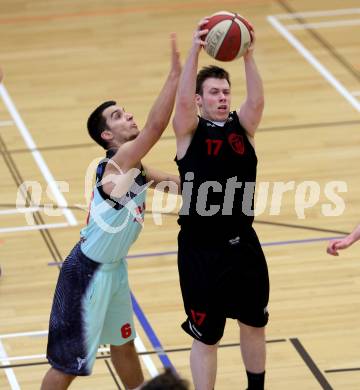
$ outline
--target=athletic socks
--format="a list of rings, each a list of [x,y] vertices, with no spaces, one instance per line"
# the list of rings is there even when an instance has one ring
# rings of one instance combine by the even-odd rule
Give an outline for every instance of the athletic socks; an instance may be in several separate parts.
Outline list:
[[[246,371],[247,376],[248,380],[248,386],[247,390],[264,390],[265,372],[265,371],[262,373],[253,373]]]

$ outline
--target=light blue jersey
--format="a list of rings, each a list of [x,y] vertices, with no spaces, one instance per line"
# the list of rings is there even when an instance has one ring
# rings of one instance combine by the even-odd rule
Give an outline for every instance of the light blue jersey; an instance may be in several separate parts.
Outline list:
[[[86,256],[94,261],[101,263],[110,263],[119,261],[121,259],[125,258],[131,245],[137,238],[142,228],[144,218],[145,208],[146,186],[144,173],[142,172],[138,176],[126,195],[119,199],[117,204],[112,200],[103,192],[102,187],[98,185],[94,188],[87,226],[81,230],[81,250]],[[97,184],[101,181],[106,164],[104,162],[99,164],[97,172]]]
[[[101,184],[106,165],[114,154],[115,150],[108,150],[106,158],[98,165],[96,173],[96,182],[90,207],[87,226],[81,230],[81,238],[66,259],[61,269],[56,289],[50,318],[47,357],[53,367],[70,375],[89,375],[95,362],[99,344],[123,345],[136,338],[126,257],[131,245],[137,238],[142,228],[145,210],[146,182],[145,173],[139,171],[127,193],[120,198],[114,199],[104,192]]]

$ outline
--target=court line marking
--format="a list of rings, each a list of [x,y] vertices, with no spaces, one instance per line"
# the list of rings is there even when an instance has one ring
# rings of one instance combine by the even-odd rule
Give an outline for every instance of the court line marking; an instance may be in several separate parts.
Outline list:
[[[359,120],[343,120],[341,121],[324,122],[312,123],[307,123],[292,125],[277,125],[266,127],[262,127],[260,126],[257,130],[257,132],[276,131],[298,130],[296,129],[305,130],[320,127],[326,127],[349,126],[359,124],[360,122]],[[81,144],[66,144],[55,146],[43,146],[36,149],[39,151],[62,150],[78,149],[85,148],[89,148],[95,145],[91,143],[83,143]],[[8,154],[27,153],[31,150],[27,149],[18,148],[20,149],[14,149],[8,150]],[[173,140],[175,140],[175,136],[171,135],[164,135],[157,141],[159,142]]]
[[[28,226],[20,226],[0,229],[0,233],[10,233],[24,231],[32,231],[48,229],[62,228],[72,226],[68,223],[64,222],[64,223],[43,224],[39,224]]]
[[[48,332],[47,330],[44,330],[40,331],[36,331],[22,332],[16,333],[0,334],[0,340],[3,339],[11,338],[24,337],[30,336],[30,337],[34,336],[36,337],[41,336],[45,336],[49,333]]]
[[[149,374],[153,377],[159,374],[159,372],[156,367],[150,356],[145,354],[148,352],[139,336],[135,340],[135,346],[137,351],[143,354],[140,356],[148,370]],[[1,357],[1,349],[0,351],[0,361],[2,365],[10,365],[12,361],[18,362],[28,360],[42,359],[46,359],[46,354],[26,355],[10,357],[6,356],[7,357]],[[110,348],[99,348],[97,353],[110,353]]]
[[[5,371],[8,381],[12,390],[21,390],[21,389],[17,380],[13,369],[11,368],[6,368]],[[0,360],[2,365],[7,365],[11,362],[9,362],[7,354],[3,345],[1,341],[0,342]]]
[[[297,337],[291,337],[288,339],[281,338],[283,339],[266,340],[266,344],[284,342],[290,342],[303,360],[305,364],[324,390],[332,390],[332,388],[325,377],[322,372],[317,366],[309,354],[305,349]],[[32,363],[14,364],[9,363],[12,361],[19,361],[39,359],[46,359],[46,354],[35,355],[12,357],[1,359],[4,370],[11,369],[18,367],[29,367],[35,365],[42,365],[49,363],[46,361]],[[354,367],[353,368],[331,369],[323,370],[324,373],[344,372],[353,371],[359,371],[360,368]],[[146,350],[141,352],[142,346],[138,347],[135,339],[135,344],[141,357],[145,354],[151,355],[152,354],[158,354],[157,349],[149,352]],[[186,347],[184,348],[170,349],[166,350],[167,353],[174,352],[189,352],[192,347]],[[227,344],[220,344],[218,348],[233,347],[238,347],[240,343],[231,343]],[[99,348],[97,352],[100,353],[108,353],[109,355],[110,349],[109,348]],[[110,355],[105,356],[103,355],[97,355],[95,359],[107,359],[111,357]],[[48,332],[44,331],[40,331],[38,332],[26,332],[22,334],[42,333],[43,334]],[[154,371],[149,373],[154,377],[158,371],[154,365]],[[10,334],[11,337],[17,334]],[[2,335],[3,338],[6,335]]]
[[[35,355],[24,355],[11,357],[7,357],[6,360],[11,361],[19,361],[41,359],[46,359],[42,361],[20,364],[8,364],[9,368],[20,366],[25,366],[34,364],[39,365],[44,364],[42,365],[48,364],[45,354],[39,354]],[[110,357],[110,347],[104,348],[98,348],[96,359],[105,359]],[[186,347],[166,349],[165,352],[170,353],[191,352],[191,346]],[[149,355],[147,356],[159,354],[159,351],[155,350],[148,351],[144,346],[144,350],[140,350],[140,345],[137,349],[139,356]],[[241,343],[237,342],[238,343],[231,343],[219,344],[219,349],[224,348],[235,347],[239,347]],[[278,339],[266,340],[266,344],[280,343],[284,343],[290,341],[285,338]],[[107,353],[109,355],[104,356],[103,353]],[[0,363],[2,360],[0,357]],[[156,368],[155,366],[156,372],[158,372]],[[5,366],[5,364],[2,365]]]
[[[0,127],[3,127],[10,126],[14,125],[14,122],[12,121],[0,121]]]
[[[277,20],[275,16],[271,15],[267,17],[268,22],[303,56],[334,88],[358,111],[360,111],[360,102],[338,81],[306,48],[302,45],[298,39],[293,36],[279,20]]]
[[[131,291],[131,297],[133,308],[138,320],[140,323],[152,346],[157,352],[157,356],[160,360],[164,368],[170,368],[173,372],[177,372],[166,353],[160,341],[152,327],[150,323],[147,319],[145,314],[142,310],[135,297]]]
[[[282,241],[262,243],[261,244],[262,247],[271,246],[278,246],[294,244],[306,244],[315,242],[319,242],[342,238],[346,235],[341,235],[343,236],[324,237],[308,239],[294,240]],[[170,255],[176,255],[177,253],[176,249],[171,251],[155,252],[142,253],[129,255],[125,258],[129,259],[134,258],[139,258],[154,257]],[[50,262],[46,265],[53,266],[61,264],[60,262]]]
[[[64,223],[42,224],[26,225],[14,227],[4,228],[0,228],[0,233],[11,233],[21,231],[29,231],[49,229],[62,228],[72,226],[65,222]],[[14,209],[0,210],[0,215],[11,215],[24,213],[34,213],[42,210],[42,207],[21,207]]]
[[[72,226],[76,226],[78,223],[74,215],[71,210],[67,209],[67,202],[57,185],[52,174],[39,151],[35,150],[32,150],[31,153],[42,174],[49,186],[59,206],[65,207],[62,211],[69,224]],[[3,101],[22,136],[28,149],[36,149],[37,147],[30,133],[17,110],[14,104],[3,83],[0,86],[0,96],[2,97]]]
[[[286,25],[287,30],[292,30],[313,29],[325,28],[336,27],[340,27],[351,26],[360,25],[360,19],[348,19],[350,20],[340,21],[330,21],[313,23],[293,24]]]
[[[310,239],[290,240],[284,241],[270,242],[261,244],[261,246],[278,246],[296,244],[306,244],[310,243],[326,241],[335,239],[339,239],[344,237],[344,235],[340,236],[328,237],[312,238]]]
[[[1,339],[6,339],[24,337],[32,337],[47,336],[48,332],[46,329],[42,331],[37,331],[14,333],[4,334],[0,335],[0,361],[2,365],[9,365],[13,361],[17,361],[39,359],[45,359],[47,355],[43,354],[32,355],[24,356],[26,355],[11,357],[7,356],[5,350],[1,341]],[[141,357],[150,375],[153,377],[159,374],[159,372],[156,367],[150,356],[145,354],[148,352],[146,348],[139,335],[138,334],[135,340],[136,351],[144,354]],[[110,352],[110,348],[98,348],[97,353]]]
[[[141,355],[141,358],[146,366],[151,376],[154,377],[158,375],[159,373],[153,361],[149,355]],[[144,345],[140,337],[138,335],[135,339],[135,345],[138,352],[147,352],[147,350]]]
[[[0,361],[2,364],[3,365],[11,364],[7,362],[21,361],[26,360],[42,359],[46,359],[46,355],[44,354],[39,354],[35,355],[24,355],[11,357],[3,358],[0,357]]]
[[[329,383],[323,374],[317,366],[315,362],[310,355],[306,350],[298,338],[290,338],[289,340],[304,362],[318,382],[324,390],[333,390],[332,386]]]
[[[34,362],[3,365],[3,367],[0,366],[0,369],[12,368],[21,367],[26,367],[36,365],[43,365],[48,364],[47,360],[40,361]],[[43,354],[37,354],[39,355],[34,355],[11,357],[6,360],[13,361],[31,360],[38,359],[45,359],[47,355]],[[96,356],[96,360],[110,358],[110,348],[99,348],[97,352],[102,354]],[[174,353],[191,352],[191,346],[186,347],[165,349],[165,352],[170,353]],[[237,348],[241,345],[238,341],[237,343],[231,343],[219,344],[219,349],[226,348],[231,348],[235,347]],[[266,344],[281,343],[285,343],[290,341],[284,338],[278,339],[266,340]],[[145,350],[137,353],[141,356],[146,355],[155,355],[159,353],[157,350],[153,350],[149,351]],[[107,353],[109,355],[104,355],[103,353]]]
[[[326,373],[338,373],[347,372],[360,371],[360,367],[354,367],[350,368],[346,368],[332,369],[327,369],[323,371]]]
[[[262,243],[261,244],[262,247],[269,246],[278,246],[294,244],[304,244],[316,242],[326,241],[336,239],[342,238],[345,236],[336,236],[334,237],[324,237],[308,239],[294,240],[281,241]],[[159,256],[172,255],[177,254],[177,251],[166,251],[162,252],[146,253],[140,254],[136,254],[127,256],[127,259],[134,258],[152,257]],[[48,265],[53,265],[52,263],[48,263]]]
[[[293,13],[289,14],[289,13],[276,14],[272,16],[274,16],[279,19],[292,19],[300,17],[313,17],[332,16],[347,15],[360,14],[360,8],[343,8],[345,9],[341,9],[322,11],[312,11]]]
[[[42,211],[40,207],[20,207],[18,208],[12,209],[0,210],[0,215],[10,215],[22,213],[33,213],[38,211]]]

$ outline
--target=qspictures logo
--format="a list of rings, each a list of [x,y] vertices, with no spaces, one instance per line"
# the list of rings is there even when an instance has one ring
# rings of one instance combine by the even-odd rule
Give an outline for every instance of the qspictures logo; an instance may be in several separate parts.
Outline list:
[[[176,213],[183,215],[189,215],[191,203],[195,208],[197,216],[210,217],[214,215],[232,215],[235,206],[239,210],[239,199],[236,195],[241,191],[241,209],[243,214],[256,217],[261,216],[279,216],[285,209],[288,217],[289,212],[294,213],[294,218],[304,219],[313,212],[319,213],[325,217],[337,217],[344,213],[346,206],[345,201],[341,194],[346,193],[348,189],[347,182],[336,180],[321,183],[311,180],[281,182],[283,181],[239,182],[236,177],[227,178],[226,182],[220,183],[216,181],[205,181],[198,185],[194,185],[195,177],[194,172],[187,172],[183,183],[181,191],[176,182],[168,181],[157,183],[151,202],[147,206],[147,210],[156,225],[163,225],[163,214]],[[113,165],[111,173],[103,179],[96,182],[93,177],[100,160],[96,159],[89,165],[84,178],[84,204],[76,204],[75,206],[88,212],[100,229],[112,234],[119,233],[131,223],[143,223],[144,205],[139,203],[139,197],[154,183],[139,180],[140,177],[146,178],[146,173],[137,168],[133,168],[124,173],[112,159],[106,161]],[[18,188],[16,203],[17,208],[30,209],[24,214],[28,225],[36,225],[33,213],[29,210],[39,209],[49,216],[62,216],[62,210],[57,207],[55,203],[40,204],[44,194],[51,200],[52,196],[49,186],[44,190],[39,182],[33,181],[26,181]],[[120,224],[115,227],[102,217],[111,207],[116,207],[124,214]],[[111,189],[107,200],[103,199],[96,204],[91,197],[94,190],[106,186]],[[64,181],[55,182],[62,193],[70,193],[70,184]],[[212,204],[213,193],[220,195],[221,202]]]

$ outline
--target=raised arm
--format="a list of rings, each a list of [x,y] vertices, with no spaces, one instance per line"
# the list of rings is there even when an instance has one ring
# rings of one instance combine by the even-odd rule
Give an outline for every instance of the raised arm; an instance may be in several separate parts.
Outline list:
[[[132,141],[127,142],[121,146],[116,154],[112,159],[125,171],[133,167],[137,167],[142,159],[159,139],[169,123],[171,115],[173,110],[178,83],[181,71],[180,57],[177,47],[176,36],[173,32],[171,35],[171,66],[169,74],[163,87],[158,97],[152,107],[148,115],[144,128],[136,138]]]
[[[177,87],[181,71],[180,57],[177,47],[176,36],[173,32],[171,35],[171,68],[165,83],[158,97],[150,110],[146,123],[143,129],[136,138],[121,145],[118,149],[115,155],[111,158],[112,162],[106,165],[104,176],[101,184],[105,192],[113,197],[118,198],[125,194],[139,172],[141,164],[141,160],[159,139],[166,128],[170,120],[174,105]]]
[[[198,59],[201,49],[205,43],[201,38],[209,31],[203,28],[208,21],[206,18],[199,22],[198,27],[193,36],[193,41],[180,78],[177,95],[174,118],[173,119],[173,126],[177,141],[177,153],[183,154],[180,149],[187,149],[187,147],[190,143],[192,136],[197,126],[198,121],[197,112],[197,107],[195,99],[196,87],[196,80],[198,65]]]
[[[181,191],[180,186],[180,179],[179,175],[175,175],[170,173],[158,170],[148,166],[143,165],[146,174],[146,178],[147,182],[151,182],[151,188],[162,190],[167,193],[169,189],[171,193],[180,194]],[[166,184],[171,183],[171,186],[167,187]],[[162,183],[163,185],[158,186]]]
[[[238,111],[238,116],[241,123],[248,133],[249,137],[254,137],[257,128],[260,122],[262,116],[264,105],[264,96],[262,79],[261,78],[255,62],[254,55],[255,35],[252,29],[251,34],[253,39],[252,43],[247,52],[243,57],[245,68],[247,95],[245,100]]]
[[[360,225],[359,225],[353,230],[354,231],[342,239],[338,239],[330,241],[327,248],[327,253],[331,255],[338,256],[338,250],[346,249],[347,248],[360,239]]]

